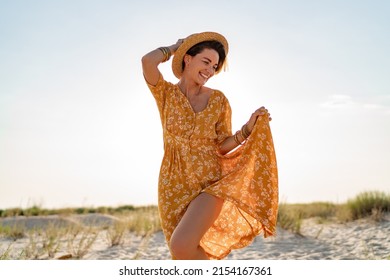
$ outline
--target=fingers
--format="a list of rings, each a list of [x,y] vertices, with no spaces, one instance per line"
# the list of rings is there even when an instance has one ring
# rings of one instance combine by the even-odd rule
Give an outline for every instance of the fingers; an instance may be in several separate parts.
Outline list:
[[[251,132],[259,116],[260,117],[267,116],[270,122],[272,119],[270,116],[270,114],[267,109],[263,106],[262,106],[254,112],[251,116],[249,120],[246,124],[247,125],[247,129]]]
[[[268,110],[263,106],[261,107],[255,111],[258,112],[262,115],[269,112],[268,111]]]
[[[184,39],[178,39],[176,43],[170,47],[170,48],[173,53],[173,55],[176,51],[184,41]]]
[[[270,114],[267,109],[263,106],[261,107],[255,111],[252,115],[253,118],[254,116],[257,120],[257,117],[266,116],[268,117],[271,122],[272,118],[271,119]]]
[[[265,107],[261,107],[255,111],[254,114],[255,115],[257,116],[270,115],[268,111]]]

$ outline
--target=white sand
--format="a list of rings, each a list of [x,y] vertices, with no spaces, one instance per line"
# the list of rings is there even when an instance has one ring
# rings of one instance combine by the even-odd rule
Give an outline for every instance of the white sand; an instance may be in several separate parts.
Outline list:
[[[375,222],[369,219],[363,219],[344,224],[332,223],[318,224],[314,218],[303,221],[301,232],[303,236],[299,236],[278,228],[277,237],[265,239],[261,236],[257,237],[251,245],[245,248],[231,252],[227,259],[239,259],[243,260],[254,259],[278,259],[282,260],[301,259],[309,260],[324,259],[390,259],[390,215],[386,215],[382,222]],[[44,247],[45,231],[51,223],[59,226],[82,225],[86,226],[94,224],[97,235],[96,239],[92,239],[92,235],[86,236],[86,240],[94,241],[85,254],[80,254],[82,259],[99,260],[97,259],[111,260],[146,259],[157,260],[170,259],[170,254],[161,231],[147,236],[139,236],[128,232],[123,236],[121,245],[111,246],[107,237],[108,229],[117,219],[111,216],[93,214],[66,217],[53,216],[45,217],[28,217],[6,218],[0,219],[0,224],[12,226],[16,224],[22,224],[27,228],[39,228],[43,230],[40,235],[36,234],[32,239],[28,236],[14,240],[8,237],[0,237],[0,257],[7,259],[20,259],[26,251],[31,250],[31,239],[38,249]],[[58,248],[54,255],[50,256],[42,249],[36,257],[30,256],[31,259],[36,258],[42,259],[71,258],[77,256],[80,238],[73,241],[63,240],[57,244]]]

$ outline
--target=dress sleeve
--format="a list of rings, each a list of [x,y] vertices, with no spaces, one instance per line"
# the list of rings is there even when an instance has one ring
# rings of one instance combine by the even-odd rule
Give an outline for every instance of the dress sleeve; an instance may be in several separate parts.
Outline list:
[[[230,105],[228,100],[226,97],[223,99],[221,111],[218,121],[216,125],[217,141],[218,144],[225,140],[226,138],[231,136],[232,135],[232,131],[231,116],[232,114]]]
[[[150,84],[145,80],[157,104],[160,114],[163,112],[163,108],[165,104],[166,96],[169,83],[164,80],[162,75],[160,74],[158,81],[156,85],[152,85]]]

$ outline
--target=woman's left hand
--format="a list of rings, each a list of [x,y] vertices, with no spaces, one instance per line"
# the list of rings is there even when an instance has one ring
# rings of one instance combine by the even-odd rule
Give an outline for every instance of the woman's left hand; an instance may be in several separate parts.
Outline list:
[[[255,126],[256,120],[259,118],[257,117],[261,117],[265,116],[269,118],[269,121],[273,120],[272,119],[270,116],[270,114],[267,109],[263,106],[262,106],[253,113],[250,118],[246,125],[247,125],[247,130],[248,128],[249,132],[252,132],[253,128]]]

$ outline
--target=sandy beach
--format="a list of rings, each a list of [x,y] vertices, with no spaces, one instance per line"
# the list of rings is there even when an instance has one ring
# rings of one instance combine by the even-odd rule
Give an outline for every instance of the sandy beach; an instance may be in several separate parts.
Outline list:
[[[27,229],[35,229],[34,234],[27,234],[23,237],[14,239],[8,236],[0,236],[0,256],[4,259],[72,259],[103,260],[127,260],[131,259],[152,260],[165,260],[170,259],[169,251],[161,231],[148,234],[140,235],[127,231],[123,234],[118,245],[112,246],[109,236],[111,228],[119,219],[113,216],[98,214],[87,214],[85,215],[30,217],[13,217],[0,219],[0,226],[12,228],[17,225]],[[390,215],[386,215],[381,221],[377,222],[371,219],[362,219],[341,224],[329,222],[320,223],[314,218],[304,220],[302,226],[300,235],[278,228],[276,237],[264,239],[262,236],[258,236],[251,245],[243,249],[233,251],[226,259],[249,260],[261,259],[278,260],[340,260],[350,259],[357,260],[380,259],[390,259]],[[65,228],[78,225],[89,230],[85,234],[74,235],[74,240],[69,240],[69,236],[50,239],[50,228]]]

